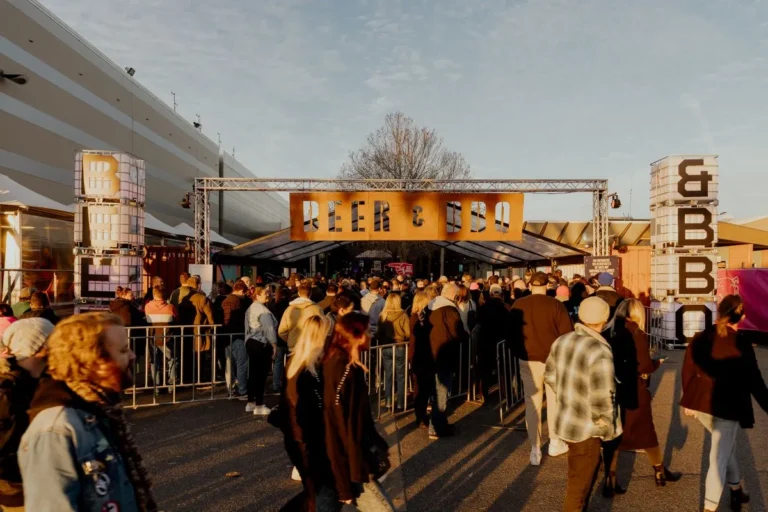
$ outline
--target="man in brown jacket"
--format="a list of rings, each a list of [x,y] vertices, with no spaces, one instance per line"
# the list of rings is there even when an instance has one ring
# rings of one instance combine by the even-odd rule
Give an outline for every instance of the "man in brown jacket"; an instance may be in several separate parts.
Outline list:
[[[568,446],[555,435],[555,419],[557,415],[557,404],[553,390],[544,383],[545,364],[553,344],[561,336],[573,331],[573,324],[563,303],[552,297],[547,296],[548,275],[537,272],[530,281],[532,295],[516,300],[509,314],[510,320],[509,324],[510,330],[507,339],[511,341],[513,350],[520,361],[520,372],[524,387],[528,436],[532,446],[530,460],[533,467],[541,464],[541,427],[544,393],[546,388],[548,426],[550,440],[549,449],[549,456],[558,456],[568,452]]]
[[[171,298],[178,300],[178,304],[170,303],[177,308],[179,325],[186,326],[195,325],[193,326],[214,325],[214,320],[211,305],[205,294],[199,291],[200,281],[195,275],[188,278],[185,284],[180,287],[176,296]],[[197,379],[197,368],[199,363],[201,369],[211,370],[204,357],[198,357],[197,353],[210,351],[210,336],[201,336],[201,327],[195,327],[194,330],[186,329],[182,332],[182,343],[184,347],[183,368],[183,383],[190,383],[193,377]]]
[[[315,316],[323,316],[323,310],[310,300],[311,286],[302,282],[298,288],[298,297],[289,303],[289,305],[282,317],[278,331],[278,336],[287,343],[289,350],[292,352],[298,340],[301,328],[308,317]]]
[[[430,332],[430,343],[435,364],[436,382],[436,398],[433,402],[433,406],[429,429],[429,438],[433,440],[453,435],[453,426],[448,424],[448,420],[445,413],[448,397],[451,387],[452,374],[458,362],[458,356],[462,343],[468,342],[469,336],[465,329],[458,309],[454,303],[459,290],[455,283],[448,283],[443,286],[441,295],[430,302],[429,308],[431,312],[429,318],[432,328]]]

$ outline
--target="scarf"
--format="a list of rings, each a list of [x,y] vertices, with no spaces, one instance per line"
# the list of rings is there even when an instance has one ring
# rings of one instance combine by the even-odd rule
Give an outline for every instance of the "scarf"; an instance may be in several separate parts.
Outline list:
[[[89,382],[66,382],[67,386],[82,399],[95,406],[97,414],[108,420],[110,427],[116,438],[117,448],[126,466],[128,476],[132,484],[139,510],[143,512],[156,512],[158,508],[152,494],[150,477],[136,446],[135,441],[124,413],[120,394],[107,391]]]

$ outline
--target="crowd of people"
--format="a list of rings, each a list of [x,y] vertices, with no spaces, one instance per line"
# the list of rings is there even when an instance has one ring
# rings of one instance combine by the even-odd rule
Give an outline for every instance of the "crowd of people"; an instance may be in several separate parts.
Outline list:
[[[210,296],[200,290],[200,278],[182,273],[179,287],[168,293],[159,277],[141,301],[131,289],[119,288],[107,312],[84,313],[61,320],[31,292],[28,304],[0,305],[0,510],[157,510],[148,476],[121,408],[123,392],[133,384],[134,353],[126,326],[146,328],[153,379],[158,387],[186,378],[166,330],[217,326],[215,337],[207,340],[195,329],[191,354],[215,353],[210,380],[223,374],[232,398],[244,400],[246,413],[264,417],[283,432],[286,452],[304,489],[284,510],[339,510],[348,505],[364,511],[392,511],[395,507],[377,480],[390,469],[387,443],[376,430],[369,394],[370,372],[364,354],[378,344],[386,405],[396,412],[405,409],[411,388],[416,420],[432,441],[458,434],[448,420],[448,401],[461,348],[474,339],[478,385],[481,399],[491,402],[490,390],[496,383],[496,344],[504,339],[520,363],[531,466],[542,465],[544,445],[550,457],[568,456],[568,472],[564,511],[585,510],[602,462],[604,473],[602,492],[608,499],[625,492],[616,475],[621,451],[643,451],[647,455],[657,486],[664,487],[682,477],[666,467],[653,420],[650,380],[664,358],[651,357],[643,303],[618,293],[609,274],[567,280],[558,273],[531,273],[523,277],[476,279],[471,275],[436,280],[323,278],[302,279],[296,276],[267,283],[247,277],[219,284]],[[752,345],[739,335],[738,326],[746,313],[739,296],[728,296],[719,304],[716,324],[697,335],[687,348],[682,373],[683,391],[681,404],[686,415],[697,418],[712,437],[705,487],[704,510],[715,511],[727,485],[732,511],[749,502],[735,456],[738,430],[755,425],[751,396],[768,411],[768,394]],[[265,393],[279,394],[272,409],[265,405]],[[545,437],[542,426],[545,409],[548,429]]]

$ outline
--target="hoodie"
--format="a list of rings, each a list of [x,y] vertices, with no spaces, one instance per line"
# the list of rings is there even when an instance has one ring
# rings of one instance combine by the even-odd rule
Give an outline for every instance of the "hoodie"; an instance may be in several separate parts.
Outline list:
[[[435,363],[438,368],[452,367],[457,356],[460,344],[468,340],[469,336],[464,327],[459,311],[454,302],[441,296],[434,299],[429,306],[430,313],[429,321],[432,326],[430,333],[430,343]]]
[[[399,343],[409,341],[410,335],[410,325],[408,316],[404,310],[398,311],[388,311],[385,317],[379,320],[377,333],[378,343],[380,345]]]
[[[308,317],[315,316],[324,316],[322,309],[308,298],[299,297],[290,302],[288,307],[282,317],[278,331],[278,336],[287,343],[288,347],[292,351],[296,344],[303,324]]]
[[[371,336],[376,336],[380,315],[384,308],[386,301],[377,294],[369,293],[364,297],[362,298],[361,303],[362,310],[369,316],[369,327]]]

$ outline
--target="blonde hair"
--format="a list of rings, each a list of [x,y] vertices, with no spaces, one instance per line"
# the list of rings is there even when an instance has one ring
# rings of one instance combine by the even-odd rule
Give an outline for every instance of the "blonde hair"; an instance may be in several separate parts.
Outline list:
[[[329,339],[329,335],[331,327],[331,320],[325,316],[320,316],[316,315],[307,318],[301,328],[300,334],[288,367],[287,376],[289,379],[294,377],[306,368],[313,376],[317,376],[316,364],[320,362],[326,350]]]
[[[58,323],[48,339],[48,372],[55,379],[69,383],[84,382],[99,383],[108,376],[107,369],[108,364],[111,359],[105,348],[106,334],[109,327],[114,326],[124,327],[123,321],[114,314],[102,312],[90,312],[69,317]]]
[[[402,311],[402,303],[401,296],[397,293],[390,293],[386,299],[385,305],[381,312],[380,316],[380,320],[384,320],[389,312],[398,312]]]
[[[422,312],[429,305],[430,299],[426,292],[419,292],[414,295],[412,306],[412,314],[418,314]]]
[[[616,311],[616,316],[620,318],[634,322],[639,326],[641,330],[645,331],[646,325],[646,317],[645,308],[642,303],[642,302],[637,299],[632,298],[626,299],[619,304]]]

